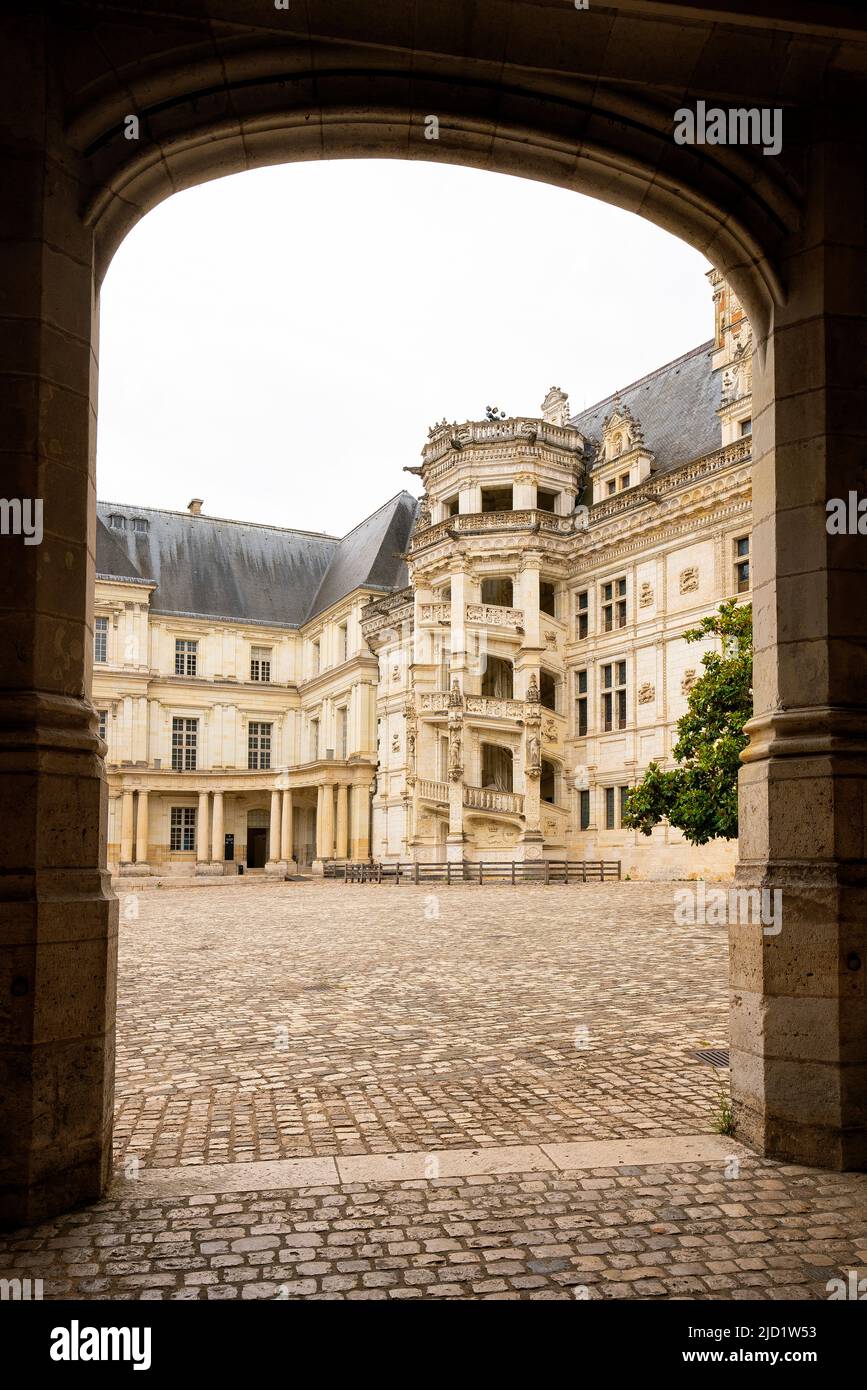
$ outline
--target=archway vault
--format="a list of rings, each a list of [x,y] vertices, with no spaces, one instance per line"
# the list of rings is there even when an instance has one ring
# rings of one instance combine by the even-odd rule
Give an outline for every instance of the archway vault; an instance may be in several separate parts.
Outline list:
[[[139,105],[116,95],[80,112],[68,130],[90,173],[84,221],[94,229],[96,275],[99,282],[121,240],[142,215],[171,194],[216,177],[274,164],[315,159],[364,158],[426,159],[469,166],[555,184],[604,200],[648,219],[699,249],[735,286],[761,339],[786,291],[776,261],[780,241],[800,223],[797,183],[759,153],[727,146],[677,147],[671,138],[677,99],[646,101],[628,92],[580,80],[536,89],[516,72],[512,81],[460,76],[417,67],[410,71],[335,65],[335,54],[327,53],[329,67],[298,71],[275,70],[273,52],[245,53],[242,78],[218,82],[211,66],[180,70]],[[138,139],[126,139],[129,115],[138,119]]]
[[[105,781],[95,715],[88,698],[94,576],[96,378],[99,281],[124,234],[161,199],[212,177],[289,160],[359,157],[432,158],[550,182],[604,199],[648,218],[698,248],[735,286],[755,327],[753,548],[756,639],[754,739],[742,773],[741,882],[781,891],[784,929],[775,937],[732,926],[732,1083],[738,1135],[764,1152],[839,1168],[867,1166],[867,839],[863,830],[867,790],[867,557],[862,539],[827,535],[824,503],[860,482],[867,452],[867,210],[863,113],[867,100],[867,18],[856,0],[837,0],[830,20],[800,0],[723,0],[620,0],[578,11],[568,0],[375,0],[253,6],[246,0],[66,0],[4,21],[0,94],[0,173],[9,198],[0,247],[4,285],[5,376],[0,401],[6,491],[45,502],[45,537],[38,547],[0,546],[0,937],[6,1003],[0,1025],[0,1220],[20,1224],[101,1194],[110,1174],[117,904],[105,872]],[[698,104],[783,109],[784,148],[773,160],[758,147],[676,145],[674,111]],[[432,207],[430,221],[461,216],[459,207]]]

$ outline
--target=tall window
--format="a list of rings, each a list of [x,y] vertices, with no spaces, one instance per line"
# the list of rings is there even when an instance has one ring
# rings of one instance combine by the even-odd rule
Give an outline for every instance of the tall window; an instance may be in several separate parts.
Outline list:
[[[348,625],[342,622],[337,629],[337,659],[338,663],[342,663],[346,661],[348,656]]]
[[[586,668],[576,672],[576,733],[578,737],[586,736],[588,728],[588,674]]]
[[[196,809],[191,807],[172,807],[170,825],[170,850],[176,852],[194,851],[196,847]]]
[[[195,676],[197,672],[197,641],[176,639],[175,644],[175,674],[183,676]]]
[[[580,820],[580,827],[583,831],[589,828],[590,820],[590,790],[582,790],[579,794]]]
[[[630,473],[625,473],[619,477],[619,487],[621,491],[629,488],[630,484]]]
[[[348,711],[346,707],[341,707],[336,710],[337,754],[338,759],[346,759],[348,755]]]
[[[578,593],[576,597],[576,639],[579,640],[585,639],[588,635],[588,591],[585,590]]]
[[[626,728],[626,660],[603,665],[601,669],[602,689],[602,705],[603,727],[605,732]]]
[[[552,617],[556,617],[556,587],[553,582],[541,580],[539,586],[539,604],[540,612],[544,613]]]
[[[98,716],[98,731],[100,739],[106,742],[107,728],[107,716],[108,712],[104,709],[97,710]]]
[[[310,719],[309,732],[309,754],[310,760],[314,761],[318,759],[319,755],[319,734],[320,722],[318,718]]]
[[[743,437],[751,435],[752,431],[752,422],[751,417],[740,421],[740,435]]]
[[[254,770],[266,770],[271,768],[271,756],[272,724],[268,722],[250,722],[248,726],[248,768]]]
[[[255,682],[270,682],[271,676],[272,648],[255,646],[251,648],[250,679]]]
[[[172,719],[172,770],[195,770],[197,766],[197,754],[198,720],[194,718],[176,717]]]
[[[628,785],[616,787],[605,787],[605,828],[609,830],[621,828],[626,798],[630,789]]]
[[[96,617],[94,627],[94,663],[107,663],[108,617]]]
[[[735,589],[737,593],[747,592],[750,587],[750,540],[748,536],[735,539],[734,544],[735,563],[734,567]]]
[[[602,622],[604,631],[609,631],[626,626],[626,577],[621,577],[613,581],[606,583],[602,586]]]
[[[311,670],[313,675],[319,674],[321,664],[321,653],[320,642],[317,640],[312,643],[311,650]]]

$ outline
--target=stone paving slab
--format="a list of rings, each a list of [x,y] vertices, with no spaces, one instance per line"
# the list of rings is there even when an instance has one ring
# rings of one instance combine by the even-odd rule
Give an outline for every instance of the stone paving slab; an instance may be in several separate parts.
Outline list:
[[[867,1175],[832,1174],[731,1155],[698,1162],[594,1167],[574,1170],[263,1189],[245,1193],[204,1193],[183,1197],[112,1197],[84,1210],[0,1239],[0,1275],[43,1280],[45,1299],[290,1299],[743,1299],[826,1299],[828,1281],[856,1270],[867,1276]]]
[[[143,1169],[300,1158],[505,1147],[699,1132],[712,1129],[722,1075],[691,1056],[703,1044],[727,1045],[727,945],[725,928],[674,924],[672,884],[533,885],[358,887],[319,882],[137,893],[132,879],[122,889],[115,1156],[137,1158]]]

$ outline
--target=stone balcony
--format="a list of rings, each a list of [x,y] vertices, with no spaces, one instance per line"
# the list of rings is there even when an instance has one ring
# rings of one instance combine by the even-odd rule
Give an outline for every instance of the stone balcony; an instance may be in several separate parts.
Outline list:
[[[525,702],[521,700],[477,695],[466,695],[463,701],[463,709],[465,716],[492,719],[524,720]],[[448,714],[450,698],[448,691],[421,692],[417,698],[417,710],[420,715],[433,715],[444,716]]]
[[[466,785],[463,786],[463,804],[465,808],[490,813],[500,813],[523,816],[524,812],[524,794]]]
[[[468,603],[466,607],[466,622],[489,628],[500,628],[522,633],[524,626],[524,613],[522,609],[488,604]]]
[[[451,539],[457,535],[476,535],[483,536],[494,533],[527,531],[566,536],[576,532],[576,522],[573,516],[561,516],[545,510],[535,509],[468,513],[459,513],[416,532],[410,542],[409,553],[413,555],[440,541]]]
[[[524,807],[524,794],[463,784],[463,804],[466,808],[488,812],[523,815]],[[417,794],[421,799],[442,805],[447,804],[449,799],[449,782],[419,778],[416,784]]]

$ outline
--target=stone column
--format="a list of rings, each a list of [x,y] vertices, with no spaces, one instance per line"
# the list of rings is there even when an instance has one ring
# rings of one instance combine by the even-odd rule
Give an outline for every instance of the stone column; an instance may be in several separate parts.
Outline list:
[[[287,869],[294,863],[293,846],[293,803],[291,790],[284,790],[282,794],[281,848],[281,860],[287,865]]]
[[[210,862],[209,821],[209,792],[199,792],[196,827],[197,857],[196,874],[203,874],[208,872]]]
[[[139,789],[137,797],[136,832],[135,855],[135,869],[138,874],[146,874],[150,872],[148,861],[149,811],[149,795],[147,790]]]
[[[363,861],[370,858],[370,788],[355,783],[351,788],[351,817],[350,856],[353,861]]]
[[[220,791],[214,791],[213,798],[212,833],[211,844],[211,861],[217,871],[222,873],[223,869],[225,850],[224,827],[224,794]]]
[[[782,270],[788,296],[754,355],[753,573],[755,632],[754,715],[741,775],[739,887],[768,891],[764,924],[743,919],[731,924],[731,1079],[737,1136],[770,1155],[804,1164],[852,1170],[867,1167],[867,615],[867,538],[848,523],[848,534],[829,531],[828,501],[867,496],[867,305],[862,274],[867,248],[867,217],[863,200],[864,152],[854,128],[827,108],[821,120],[841,127],[810,149],[807,172],[810,215]]]
[[[520,837],[521,859],[540,859],[543,854],[543,836],[541,830],[541,812],[540,789],[542,745],[541,738],[541,709],[536,672],[531,672],[525,706],[524,772],[524,828]]]
[[[276,876],[285,874],[285,866],[280,865],[281,837],[281,792],[277,789],[272,789],[271,793],[268,859],[265,868],[266,873]]]
[[[334,787],[326,784],[322,789],[321,818],[321,843],[320,856],[324,861],[334,858]]]
[[[449,741],[449,827],[447,839],[447,860],[460,863],[464,855],[463,806],[465,744],[463,722],[463,697],[458,681],[454,678],[451,689],[448,719]]]
[[[336,859],[346,859],[348,855],[348,786],[342,784],[337,787],[336,841]]]
[[[134,822],[133,799],[133,791],[125,789],[122,793],[120,861],[122,867],[131,863],[133,859],[133,826]]]
[[[117,905],[106,870],[106,783],[89,684],[94,586],[92,514],[95,491],[95,389],[98,355],[92,236],[80,217],[86,197],[77,156],[65,142],[59,83],[49,71],[45,54],[45,14],[19,12],[3,31],[5,80],[0,91],[0,176],[7,191],[0,259],[7,346],[0,411],[2,427],[2,495],[26,503],[31,527],[42,507],[42,543],[27,545],[19,534],[0,540],[0,671],[0,780],[0,952],[4,984],[0,1031],[0,1225],[32,1224],[103,1194],[110,1170],[113,1097]]]
[[[325,853],[323,831],[325,788],[320,784],[317,788],[317,799],[315,833],[315,858],[312,867],[313,874],[323,874],[323,861],[326,856]]]

